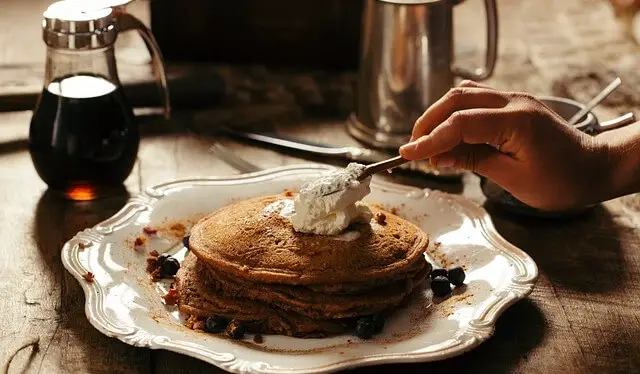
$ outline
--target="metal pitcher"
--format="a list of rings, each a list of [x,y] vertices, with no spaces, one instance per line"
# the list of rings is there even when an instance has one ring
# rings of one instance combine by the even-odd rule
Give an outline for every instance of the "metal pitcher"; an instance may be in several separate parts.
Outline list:
[[[382,148],[395,148],[405,143],[409,138],[416,119],[455,84],[454,79],[458,77],[480,81],[489,78],[493,72],[497,55],[498,24],[496,0],[485,0],[487,27],[487,46],[485,67],[469,70],[456,66],[454,61],[453,8],[461,0],[367,0],[364,12],[360,61],[357,84],[355,110],[347,124],[348,132],[357,139],[371,146]]]

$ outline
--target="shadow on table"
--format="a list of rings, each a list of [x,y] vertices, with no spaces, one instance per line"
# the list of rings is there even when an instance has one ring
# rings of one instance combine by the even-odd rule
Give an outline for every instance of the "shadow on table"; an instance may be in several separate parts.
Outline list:
[[[13,140],[0,142],[0,155],[5,154],[23,151],[28,149],[28,139],[16,139],[18,140]]]
[[[512,306],[499,318],[494,336],[473,350],[463,355],[442,361],[429,363],[407,364],[394,364],[363,367],[342,372],[355,374],[412,373],[460,373],[471,372],[470,368],[485,373],[501,373],[510,372],[517,366],[520,361],[527,360],[531,351],[542,343],[545,337],[545,325],[544,316],[535,304],[528,299],[524,299]],[[152,353],[156,366],[163,368],[165,372],[188,373],[222,372],[201,361],[171,352],[158,351]]]
[[[527,218],[508,214],[499,210],[487,207],[497,229],[503,237],[529,254],[536,262],[540,270],[550,277],[553,283],[576,291],[590,293],[602,293],[619,290],[628,284],[628,265],[621,251],[621,240],[625,235],[633,235],[630,228],[622,226],[616,223],[610,211],[604,205],[598,205],[575,217],[562,219],[545,219]]]
[[[366,367],[351,371],[353,373],[368,373],[377,374],[397,372],[408,373],[464,373],[478,370],[485,373],[500,373],[511,372],[523,360],[527,360],[529,354],[533,349],[541,344],[545,337],[545,323],[543,314],[535,304],[528,299],[524,299],[507,309],[498,321],[494,335],[475,349],[460,356],[437,362],[416,364],[390,365],[384,365],[373,367]]]
[[[93,201],[77,202],[64,199],[54,192],[47,190],[38,201],[33,224],[33,233],[40,255],[55,278],[61,281],[61,288],[60,304],[57,308],[58,320],[62,329],[71,330],[71,335],[80,341],[72,344],[73,349],[62,351],[75,356],[69,362],[77,362],[78,348],[81,347],[85,362],[91,362],[90,365],[83,366],[83,370],[95,368],[96,372],[105,372],[105,368],[124,367],[137,364],[148,365],[148,358],[144,350],[131,347],[114,339],[105,336],[89,324],[84,312],[85,297],[78,281],[65,270],[61,261],[61,249],[64,243],[80,231],[93,226],[115,214],[126,202],[130,195],[125,191],[112,197]],[[65,368],[64,356],[60,367]],[[98,355],[95,351],[103,351]]]

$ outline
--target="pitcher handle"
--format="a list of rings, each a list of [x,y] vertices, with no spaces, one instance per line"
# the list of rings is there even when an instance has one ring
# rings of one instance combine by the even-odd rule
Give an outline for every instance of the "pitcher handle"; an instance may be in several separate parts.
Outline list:
[[[167,76],[165,66],[164,59],[156,40],[151,31],[144,23],[132,15],[126,12],[123,7],[118,7],[113,9],[116,16],[119,31],[137,30],[143,39],[151,55],[152,59],[154,73],[156,80],[160,85],[163,92],[164,110],[165,119],[169,119],[171,110]]]
[[[498,23],[497,6],[495,0],[485,0],[485,7],[487,19],[487,46],[485,63],[485,67],[475,69],[475,71],[470,71],[466,69],[454,66],[453,69],[453,73],[458,76],[467,79],[478,81],[485,80],[493,74],[497,58],[498,46]]]

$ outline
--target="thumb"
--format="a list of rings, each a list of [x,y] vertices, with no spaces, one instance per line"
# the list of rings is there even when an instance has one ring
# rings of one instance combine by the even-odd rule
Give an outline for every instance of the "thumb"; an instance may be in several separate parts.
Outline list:
[[[508,183],[517,173],[518,161],[490,146],[484,144],[480,145],[462,144],[449,151],[438,155],[431,158],[431,162],[434,166],[442,168],[448,167],[453,168],[465,169],[481,175],[490,179],[499,184]]]

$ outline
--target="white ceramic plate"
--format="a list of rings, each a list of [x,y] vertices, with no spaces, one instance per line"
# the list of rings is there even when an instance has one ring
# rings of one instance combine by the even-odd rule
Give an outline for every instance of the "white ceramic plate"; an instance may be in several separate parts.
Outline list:
[[[132,199],[113,217],[78,234],[63,246],[62,255],[64,266],[81,283],[86,299],[86,314],[90,322],[103,333],[132,345],[173,351],[195,357],[232,372],[255,373],[324,373],[365,365],[441,360],[471,350],[492,335],[498,316],[508,307],[531,292],[537,277],[537,266],[530,257],[504,240],[495,230],[486,212],[475,204],[459,196],[384,183],[373,179],[371,193],[366,200],[397,209],[398,214],[416,223],[431,236],[430,261],[438,265],[460,264],[467,269],[466,289],[445,300],[434,300],[427,286],[404,308],[388,321],[382,334],[366,341],[348,335],[322,339],[302,339],[267,335],[262,344],[253,343],[250,335],[241,342],[187,329],[181,323],[183,316],[172,307],[163,304],[161,297],[169,286],[167,282],[151,283],[145,269],[148,249],[154,248],[161,252],[169,251],[179,257],[184,254],[179,235],[172,236],[164,229],[178,222],[189,222],[234,200],[282,192],[294,188],[332,168],[320,165],[297,165],[232,177],[183,180],[148,188],[145,193]],[[147,225],[162,228],[157,237],[149,241],[145,250],[139,252],[132,249],[132,242]],[[95,274],[95,281],[91,284],[82,277],[89,271]]]

